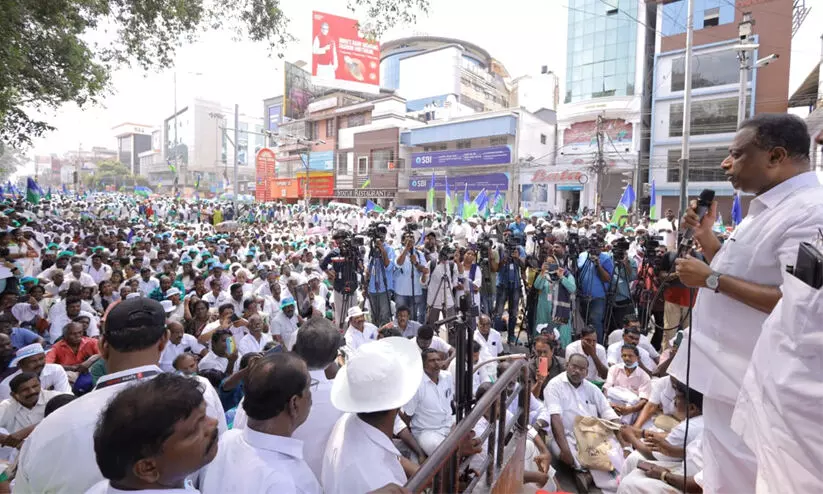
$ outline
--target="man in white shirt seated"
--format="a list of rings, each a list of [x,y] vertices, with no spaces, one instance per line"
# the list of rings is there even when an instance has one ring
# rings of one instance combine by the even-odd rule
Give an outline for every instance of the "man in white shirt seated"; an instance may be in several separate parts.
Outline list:
[[[500,352],[502,349],[502,342],[500,333],[491,326],[491,321],[488,315],[482,314],[478,317],[477,330],[474,334],[474,340],[478,342],[485,347],[486,352],[493,358],[498,357]]]
[[[633,477],[639,485],[650,484],[659,488],[655,491],[641,490],[621,490],[621,492],[681,492],[662,488],[667,485],[671,487],[680,487],[684,484],[681,474],[678,485],[675,478],[668,479],[667,476],[659,476],[663,484],[643,482],[640,477],[646,477],[637,470],[641,461],[652,461],[661,466],[670,468],[680,466],[685,456],[687,462],[694,462],[694,443],[700,443],[703,434],[704,424],[702,412],[703,395],[694,389],[688,389],[688,401],[686,397],[687,387],[683,384],[677,384],[675,403],[678,414],[688,418],[688,439],[686,435],[686,419],[668,433],[659,433],[627,427],[623,427],[620,432],[621,439],[635,449],[626,459],[622,471],[624,478]],[[687,473],[697,474],[700,469],[691,466]],[[702,465],[702,455],[698,448],[697,452]]]
[[[201,299],[207,303],[208,303],[210,308],[217,308],[226,303],[230,303],[230,295],[222,290],[222,285],[220,281],[213,279],[210,283],[210,291],[204,295]]]
[[[99,252],[92,255],[91,260],[91,264],[87,268],[87,273],[95,284],[99,284],[102,281],[110,279],[112,272],[112,267],[102,262],[102,256]]]
[[[16,448],[20,447],[27,436],[32,432],[34,428],[44,417],[47,402],[55,396],[62,394],[68,394],[61,391],[41,390],[39,377],[35,373],[25,372],[15,376],[10,382],[11,397],[0,402],[0,445]]]
[[[83,265],[80,263],[73,263],[70,271],[65,272],[65,280],[69,282],[80,282],[83,288],[90,288],[95,289],[97,285],[91,276],[83,271]]]
[[[92,309],[88,311],[82,309],[84,303],[79,297],[73,296],[67,296],[65,300],[65,305],[61,306],[57,304],[51,308],[49,319],[50,323],[49,334],[50,341],[53,345],[62,335],[64,327],[71,322],[78,316],[83,315],[89,317],[89,327],[86,332],[86,336],[93,337],[99,336],[99,330],[97,324],[97,318]]]
[[[290,351],[294,343],[295,334],[302,319],[296,312],[296,301],[292,298],[286,298],[280,303],[281,311],[272,319],[271,326],[271,331],[273,339],[278,341],[282,344]]]
[[[622,362],[622,348],[626,345],[631,345],[637,349],[639,357],[639,367],[648,374],[651,375],[657,365],[646,350],[639,346],[640,335],[639,330],[631,327],[624,329],[622,341],[617,342],[610,345],[607,350],[607,362],[609,366],[613,366]]]
[[[395,420],[400,408],[414,396],[420,385],[423,369],[419,352],[414,342],[399,336],[368,343],[359,348],[335,377],[331,392],[331,403],[345,413],[337,422],[328,441],[323,459],[321,481],[326,494],[341,494],[364,493],[391,483],[404,486],[409,472],[414,471],[415,465],[401,456],[392,442]]]
[[[230,331],[221,329],[211,333],[211,348],[205,356],[200,361],[198,365],[198,370],[202,371],[210,369],[215,369],[227,375],[234,373],[237,369],[237,362],[239,357],[235,343],[229,338],[232,338]],[[231,346],[228,342],[231,341]]]
[[[94,480],[105,477],[86,490],[86,494],[110,494],[116,492],[198,492],[185,489],[187,479],[213,460],[218,450],[219,425],[217,420],[207,415],[207,405],[199,386],[203,386],[199,380],[173,374],[163,374],[127,387],[110,401],[102,413],[94,434],[94,455],[99,472]],[[84,492],[62,490],[58,492]]]
[[[449,434],[454,423],[454,418],[451,405],[454,398],[454,379],[451,373],[442,370],[443,363],[440,352],[433,349],[428,348],[423,350],[421,355],[424,372],[419,388],[410,401],[403,406],[403,418],[410,427],[413,435],[425,453],[429,456],[436,449]]]
[[[432,349],[442,354],[441,357],[444,361],[444,366],[447,367],[455,356],[455,349],[444,340],[438,336],[434,335],[434,327],[428,324],[425,324],[419,329],[415,340],[421,352],[427,349]]]
[[[609,399],[611,406],[621,417],[621,422],[629,425],[633,424],[638,412],[642,410],[648,400],[651,389],[651,380],[649,376],[643,369],[639,368],[639,356],[638,349],[635,345],[624,344],[621,351],[622,362],[610,367],[606,382],[603,386],[603,391]]]
[[[179,289],[175,287],[171,287],[165,293],[166,301],[170,302],[172,310],[170,311],[167,310],[168,319],[182,323],[184,321],[185,311],[185,307],[181,300],[182,295]]]
[[[587,373],[586,378],[590,380],[605,380],[608,374],[607,353],[605,348],[597,342],[597,336],[596,329],[592,326],[588,326],[582,329],[580,339],[569,344],[565,350],[565,357],[568,362],[571,355],[578,354],[585,356],[588,362]]]
[[[18,370],[4,379],[0,384],[0,400],[9,398],[11,394],[10,383],[15,376],[23,372],[33,373],[39,377],[41,388],[47,390],[53,390],[68,393],[72,392],[66,372],[61,365],[46,363],[45,351],[40,343],[35,343],[18,349],[16,353],[16,357],[10,364],[11,369],[16,366]]]
[[[347,317],[348,321],[348,327],[344,335],[346,347],[354,351],[364,344],[373,341],[377,340],[377,331],[375,326],[365,322],[365,316],[369,313],[362,310],[359,306],[355,306],[348,309]]]
[[[262,318],[259,314],[255,314],[249,317],[247,328],[249,332],[240,341],[238,345],[238,352],[242,355],[249,353],[258,353],[263,352],[266,345],[274,340],[269,333],[263,331],[266,326]]]
[[[158,366],[165,372],[174,372],[173,364],[176,358],[180,355],[187,352],[202,358],[208,353],[207,348],[199,343],[193,335],[185,333],[181,323],[174,321],[166,322],[169,333],[169,340],[160,357]]]
[[[640,429],[670,430],[671,424],[675,421],[680,422],[675,417],[676,408],[674,403],[676,394],[675,386],[676,380],[671,376],[666,376],[652,381],[651,386],[651,391],[647,402],[635,421],[634,427]]]
[[[608,337],[608,345],[610,346],[615,343],[623,341],[624,330],[630,327],[636,328],[640,331],[640,323],[634,314],[627,314],[623,320],[623,329],[617,329],[611,332]],[[652,346],[649,336],[640,332],[639,341],[636,346],[645,350],[654,361],[659,361],[660,355],[658,351]]]
[[[160,287],[159,280],[155,277],[152,276],[151,268],[147,267],[143,267],[140,271],[140,277],[138,280],[138,285],[139,291],[143,297],[147,297],[156,289]]]
[[[323,492],[317,479],[303,458],[303,441],[291,437],[295,430],[306,421],[312,405],[312,391],[319,383],[310,376],[305,362],[298,356],[291,353],[280,353],[267,356],[256,362],[249,370],[244,383],[243,408],[248,416],[246,428],[228,431],[220,440],[217,456],[207,468],[200,487],[204,494],[233,492],[244,493],[256,493],[273,492],[319,494]]]
[[[588,373],[589,360],[581,354],[572,354],[567,358],[566,371],[550,381],[544,391],[544,398],[554,439],[550,445],[553,457],[558,457],[562,463],[579,472],[582,468],[577,455],[577,440],[574,432],[575,420],[578,416],[587,417],[596,417],[608,420],[618,421],[619,417],[608,403],[604,394],[593,384],[585,378]],[[608,475],[607,473],[592,471],[592,477],[596,474]],[[601,475],[596,475],[595,484],[600,480]]]

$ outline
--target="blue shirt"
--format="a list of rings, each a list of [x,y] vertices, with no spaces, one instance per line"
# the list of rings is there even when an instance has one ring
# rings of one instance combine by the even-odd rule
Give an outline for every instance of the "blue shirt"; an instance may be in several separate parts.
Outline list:
[[[517,264],[513,262],[506,266],[502,264],[502,255],[501,258],[501,262],[497,276],[497,286],[512,286],[516,289],[519,289],[522,283],[520,273],[520,268]],[[521,246],[517,246],[521,261],[522,260],[526,260],[526,256],[525,249]]]
[[[25,328],[16,327],[12,329],[10,337],[13,348],[18,349],[36,342],[40,337],[39,335]]]
[[[388,267],[385,267],[382,255],[378,248],[369,253],[370,259],[366,269],[369,270],[369,280],[368,293],[383,293],[389,290],[394,290],[393,277],[393,266],[395,259],[395,255],[394,251],[388,243],[384,243],[384,248],[390,263]],[[384,281],[381,272],[380,266],[384,266],[384,270],[386,276],[385,283],[388,286],[384,286]]]
[[[509,225],[509,229],[513,229],[513,233],[518,233],[522,236],[525,232],[525,227],[528,225],[523,221],[519,222],[521,223],[513,222]]]
[[[397,295],[408,296],[412,296],[412,277],[414,277],[414,295],[422,295],[422,284],[420,280],[421,273],[414,268],[411,262],[412,255],[416,256],[418,263],[424,266],[426,265],[425,255],[415,249],[406,255],[403,265],[396,263],[404,249],[400,248],[394,255],[395,259],[387,270],[391,268],[393,272],[394,290]]]
[[[610,282],[610,287],[615,283],[617,283],[615,300],[620,301],[624,301],[631,298],[630,284],[637,278],[637,264],[635,260],[630,258],[630,269],[625,271],[625,277],[622,272],[619,276],[613,276]]]
[[[587,263],[588,256],[588,252],[582,252],[578,258],[578,266],[580,270],[578,277],[578,288],[583,295],[595,298],[605,298],[609,282],[603,282],[599,277],[596,268],[592,262]],[[609,275],[613,274],[614,267],[612,258],[608,254],[600,253],[599,258],[600,264]]]

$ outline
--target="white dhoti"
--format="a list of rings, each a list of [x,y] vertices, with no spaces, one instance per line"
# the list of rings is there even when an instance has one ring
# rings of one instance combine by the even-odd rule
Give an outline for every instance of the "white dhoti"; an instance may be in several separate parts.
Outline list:
[[[449,428],[440,428],[442,429],[424,430],[412,430],[413,435],[426,455],[431,455],[434,451],[445,439],[452,430]]]
[[[704,492],[708,494],[730,494],[751,493],[755,492],[757,465],[755,456],[738,435],[731,428],[731,420],[735,405],[709,398],[704,396],[703,407],[704,426],[703,437],[704,479]]]

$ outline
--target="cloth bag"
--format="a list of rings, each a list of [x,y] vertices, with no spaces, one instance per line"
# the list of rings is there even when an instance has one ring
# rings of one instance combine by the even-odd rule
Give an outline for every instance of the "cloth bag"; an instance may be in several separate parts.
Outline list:
[[[823,375],[823,291],[812,288],[790,274],[784,273],[781,289],[783,296],[762,326],[762,331],[743,381],[730,426],[755,454],[758,464],[757,494],[781,492],[802,493],[821,492],[820,473],[823,468],[823,390],[820,382]],[[740,328],[741,337],[745,337],[745,328]]]
[[[620,425],[594,417],[577,416],[575,420],[574,433],[577,443],[578,461],[584,467],[593,470],[609,472],[613,470],[615,466],[610,458],[611,446],[611,441],[614,437],[614,431],[620,430]]]

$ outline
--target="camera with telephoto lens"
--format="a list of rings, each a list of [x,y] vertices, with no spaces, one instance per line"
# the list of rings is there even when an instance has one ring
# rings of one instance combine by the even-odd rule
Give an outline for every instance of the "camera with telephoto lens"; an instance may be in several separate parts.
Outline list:
[[[372,241],[385,239],[388,232],[387,223],[383,222],[379,222],[370,224],[364,234],[372,240]]]
[[[595,236],[589,239],[586,249],[588,253],[591,258],[599,259],[599,256],[602,252],[604,245],[604,238]]]
[[[484,233],[478,237],[476,244],[478,260],[477,261],[479,265],[484,266],[488,265],[489,262],[488,255],[489,250],[492,248],[493,244],[490,234]]]
[[[614,241],[612,245],[612,253],[614,261],[622,261],[626,259],[626,253],[630,246],[629,242],[625,238],[621,238]]]
[[[456,249],[449,243],[445,243],[438,253],[438,258],[440,262],[452,259],[455,253],[456,253]]]

